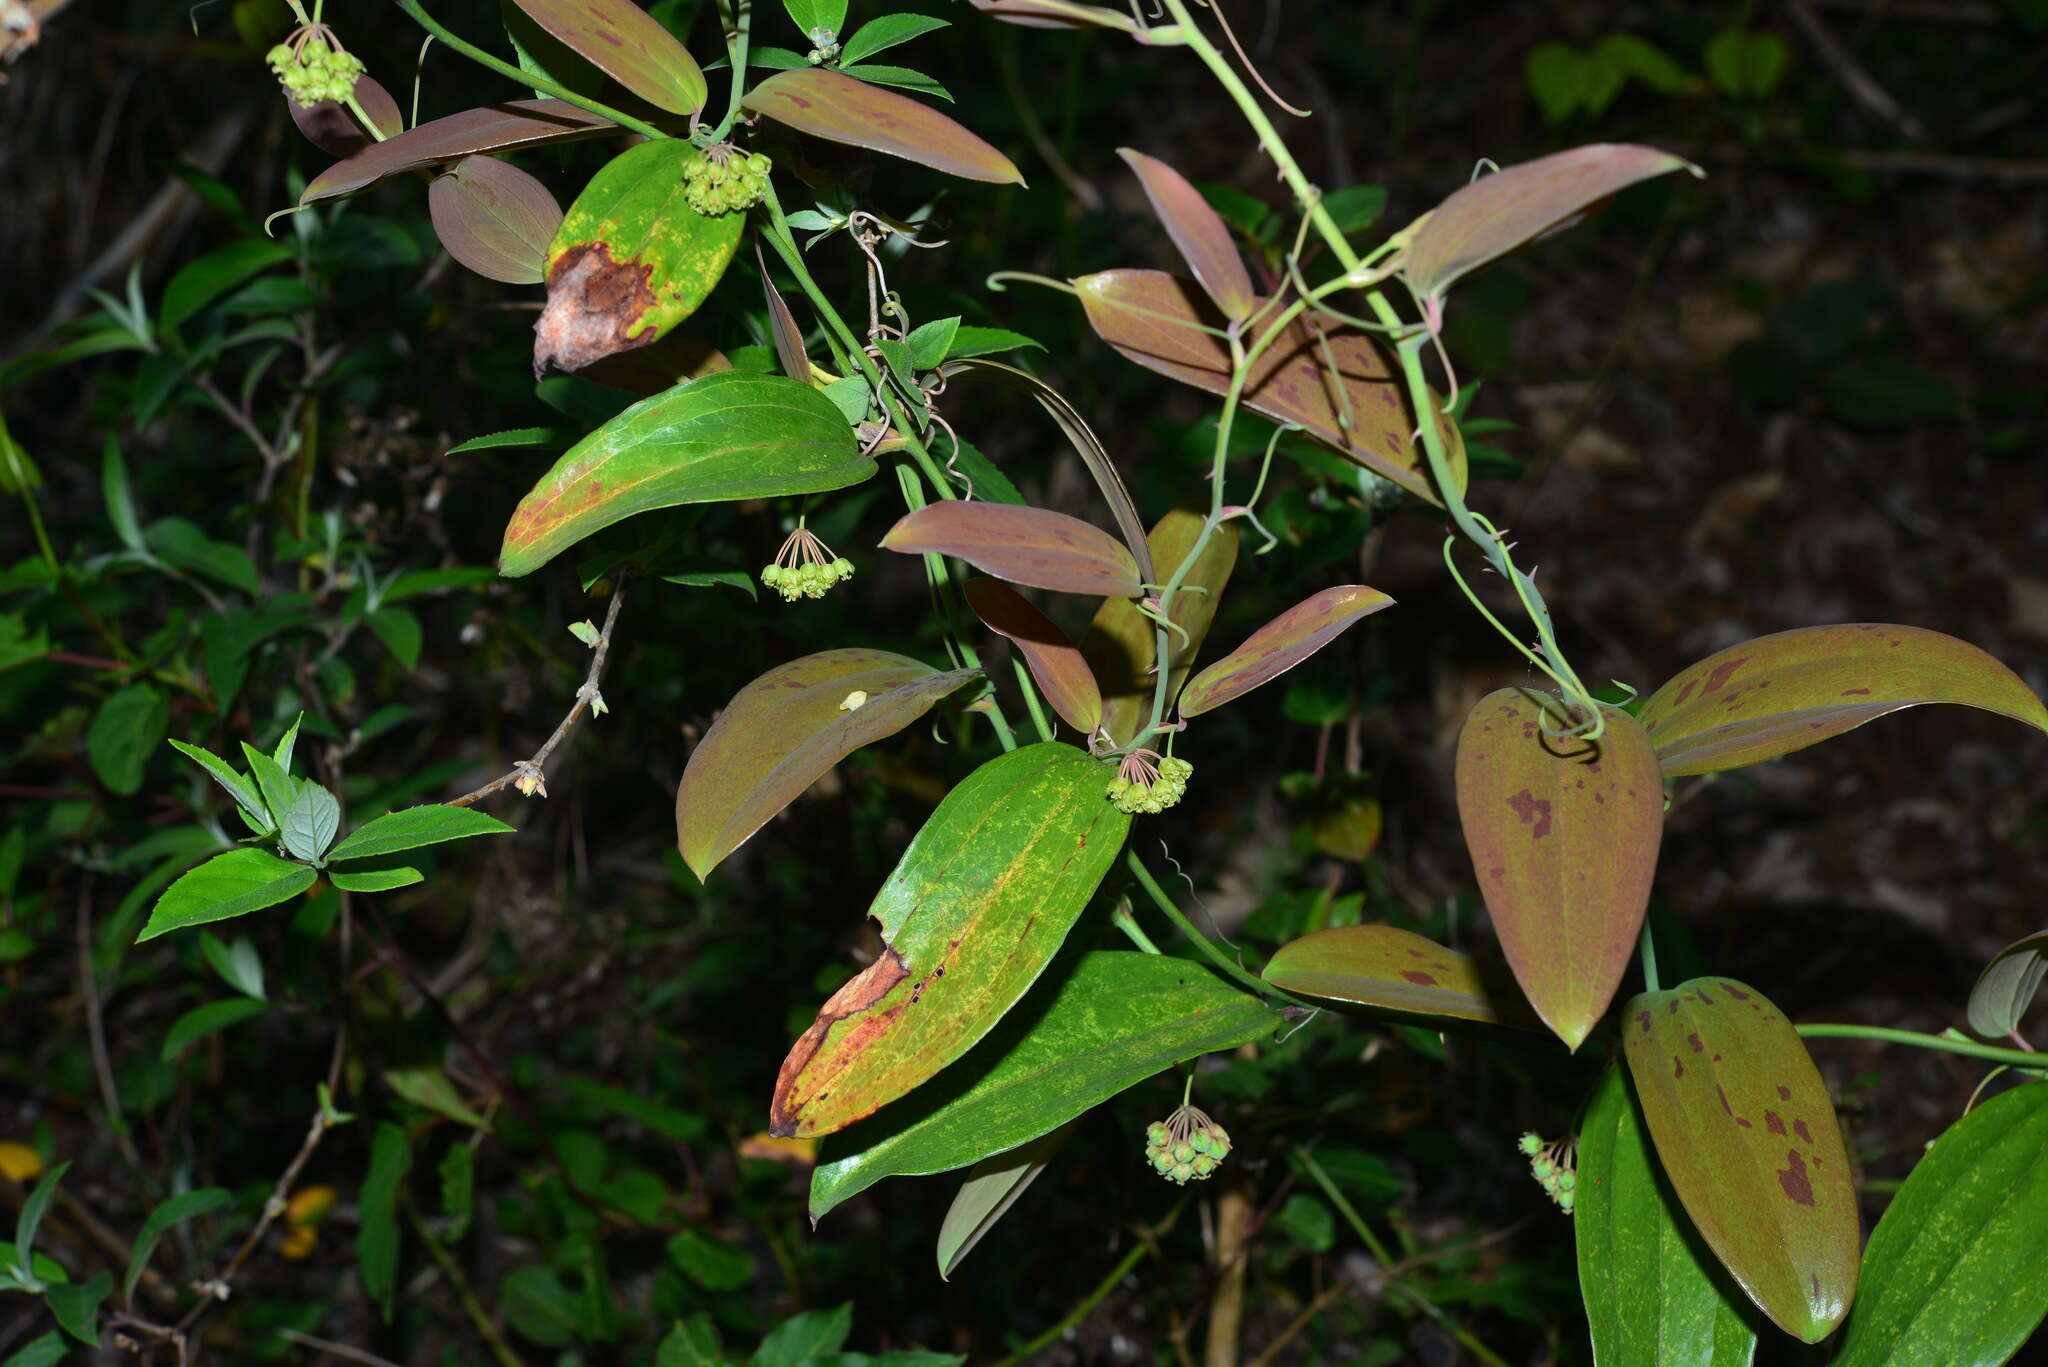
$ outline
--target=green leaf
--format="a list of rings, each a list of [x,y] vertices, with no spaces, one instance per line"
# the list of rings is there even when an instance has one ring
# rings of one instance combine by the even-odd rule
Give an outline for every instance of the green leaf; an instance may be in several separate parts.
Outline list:
[[[102,1270],[85,1282],[51,1287],[45,1294],[46,1301],[61,1329],[79,1342],[96,1349],[100,1338],[98,1310],[112,1289],[113,1277],[111,1272]]]
[[[242,848],[216,856],[178,878],[155,904],[148,921],[137,938],[138,943],[175,930],[243,915],[286,901],[309,888],[318,878],[314,870],[254,848]]]
[[[1696,1229],[1742,1289],[1780,1329],[1808,1343],[1817,1342],[1839,1326],[1856,1294],[1861,1233],[1849,1159],[1831,1100],[1812,1059],[1787,1019],[1755,989],[1723,978],[1696,978],[1672,990],[1640,995],[1626,1004],[1622,1026],[1628,1064],[1659,1161]]]
[[[720,1337],[709,1315],[699,1312],[676,1322],[657,1348],[656,1367],[724,1367]]]
[[[1850,624],[1796,629],[1760,637],[1718,652],[1679,672],[1643,703],[1638,716],[1655,745],[1665,777],[1718,772],[1791,753],[1902,708],[1930,703],[1951,703],[1981,708],[2048,731],[2048,709],[2011,670],[1978,647],[1935,631],[1888,624]]]
[[[165,287],[159,315],[159,331],[171,332],[202,308],[269,267],[291,259],[294,253],[283,244],[259,237],[240,238],[199,257],[180,269]]]
[[[976,1164],[945,1214],[936,1244],[936,1259],[940,1277],[945,1280],[1043,1172],[1070,1134],[1074,1122],[1069,1122],[1013,1150],[985,1158]]]
[[[448,448],[447,455],[486,450],[554,445],[565,443],[571,435],[566,429],[547,427],[529,427],[502,431],[469,439]]]
[[[266,1013],[272,1008],[265,1001],[243,997],[206,1004],[188,1011],[174,1022],[166,1034],[160,1053],[161,1062],[172,1063],[193,1043],[206,1036]]]
[[[833,142],[866,148],[900,157],[953,176],[987,182],[1025,184],[1022,175],[1008,157],[951,118],[917,102],[836,71],[812,68],[779,72],[762,81],[742,98],[743,108],[803,133]]]
[[[1283,945],[1266,964],[1260,976],[1285,991],[1328,998],[1396,1012],[1445,1017],[1533,1029],[1543,1029],[1511,977],[1500,968],[1440,946],[1420,936],[1387,924],[1339,926],[1318,931]]]
[[[355,1245],[363,1290],[380,1306],[387,1324],[392,1314],[399,1242],[396,1206],[399,1188],[412,1165],[413,1157],[407,1133],[402,1127],[387,1121],[378,1125],[372,1145],[371,1162],[358,1198],[359,1228]]]
[[[281,771],[288,774],[292,766],[296,744],[304,714],[300,713],[280,738],[271,755],[272,760]]]
[[[909,348],[912,366],[919,372],[933,370],[948,357],[961,320],[956,316],[931,321],[918,326],[905,339]]]
[[[783,1063],[770,1106],[771,1129],[779,1135],[811,1136],[836,1131],[924,1083],[985,1035],[1035,981],[1078,917],[1122,846],[1131,819],[1106,800],[1109,767],[1071,746],[1038,743],[986,762],[950,792],[913,841],[870,908],[883,938],[883,953],[828,1000]]]
[[[442,1211],[450,1218],[443,1234],[444,1243],[458,1243],[466,1234],[474,1210],[474,1152],[469,1142],[459,1140],[450,1144],[437,1168],[440,1185]]]
[[[481,1131],[491,1130],[489,1122],[469,1105],[455,1089],[443,1070],[434,1066],[386,1070],[383,1075],[385,1081],[402,1098],[425,1109]]]
[[[1460,733],[1456,761],[1457,801],[1465,841],[1497,936],[1523,993],[1550,1029],[1575,1051],[1605,1013],[1635,950],[1656,867],[1663,828],[1664,790],[1650,742],[1635,719],[1616,708],[1604,708],[1606,732],[1598,741],[1559,740],[1544,732],[1560,730],[1560,704],[1528,690],[1510,687],[1489,695],[1474,706]]]
[[[732,1291],[748,1285],[757,1270],[752,1256],[723,1240],[696,1229],[686,1229],[671,1238],[666,1245],[667,1255],[672,1264],[695,1284],[709,1291]]]
[[[355,829],[329,852],[330,861],[370,858],[479,835],[511,833],[515,828],[473,809],[439,804],[428,804],[385,814]]]
[[[1026,501],[1010,480],[971,442],[961,439],[949,448],[946,463],[950,472],[964,477],[967,497],[1013,506],[1024,506]]]
[[[1344,235],[1349,236],[1364,232],[1376,222],[1384,211],[1388,196],[1387,187],[1375,185],[1363,185],[1332,191],[1323,196],[1321,204]]]
[[[530,573],[576,542],[635,513],[687,504],[819,492],[858,483],[874,473],[875,461],[863,456],[839,410],[819,392],[782,376],[726,370],[636,403],[570,449],[519,505],[505,533],[499,571],[511,578]]]
[[[232,1193],[223,1188],[203,1188],[184,1192],[170,1197],[158,1204],[146,1219],[131,1248],[123,1284],[123,1300],[130,1300],[158,1242],[164,1233],[179,1224],[232,1203]]]
[[[1703,55],[1706,72],[1722,92],[1736,99],[1763,99],[1770,95],[1781,80],[1788,56],[1784,42],[1772,33],[1731,28],[1719,32],[1708,42]]]
[[[707,95],[706,81],[698,64],[677,39],[631,0],[516,0],[528,16],[557,39],[639,97],[671,114],[690,115],[703,108]]]
[[[326,789],[308,782],[300,787],[296,799],[280,820],[280,838],[289,852],[297,858],[317,865],[333,842],[339,828],[341,810],[338,801]]]
[[[180,569],[209,578],[251,595],[260,594],[261,586],[253,561],[241,547],[212,540],[194,524],[183,518],[161,518],[143,533],[149,549],[164,560]]]
[[[365,624],[403,668],[411,670],[417,666],[423,642],[422,628],[417,616],[404,608],[384,607],[366,615]]]
[[[148,755],[165,741],[168,719],[168,704],[162,693],[149,684],[136,682],[110,695],[100,704],[87,734],[87,750],[94,772],[109,790],[125,796],[139,791]]]
[[[575,1298],[554,1272],[545,1266],[530,1264],[514,1268],[500,1280],[497,1300],[507,1323],[523,1337],[544,1348],[562,1348],[577,1336],[578,1316]]]
[[[1026,1144],[1152,1075],[1201,1054],[1233,1048],[1269,1034],[1279,1021],[1273,1009],[1187,960],[1132,952],[1098,951],[1078,956],[1069,974],[1036,990],[970,1054],[902,1102],[831,1143],[831,1152],[813,1173],[809,1207],[814,1220],[883,1177],[950,1171]]]
[[[1659,47],[1645,39],[1630,33],[1612,33],[1603,38],[1593,50],[1603,62],[1659,94],[1672,95],[1685,93],[1694,83],[1681,66]]]
[[[1041,343],[1016,332],[998,328],[962,325],[956,329],[946,359],[961,359],[1001,353],[1027,347],[1041,350],[1045,349]]]
[[[953,99],[952,93],[936,79],[925,73],[913,69],[884,64],[864,63],[859,65],[844,65],[839,68],[840,73],[869,84],[903,89],[949,101]]]
[[[539,76],[578,93],[596,97],[601,91],[605,80],[604,73],[536,22],[513,0],[500,0],[499,14],[520,69],[531,76]],[[544,92],[535,89],[536,96],[544,96]]]
[[[811,654],[768,671],[741,689],[726,706],[691,755],[676,798],[678,852],[700,880],[848,753],[901,731],[978,674],[975,670],[941,672],[908,657],[880,650],[849,648]]]
[[[265,999],[263,966],[254,946],[246,937],[238,937],[231,946],[210,932],[201,932],[200,941],[203,955],[224,981],[249,997],[261,1001]]]
[[[272,824],[279,826],[298,800],[299,785],[272,756],[265,753],[246,742],[241,742],[244,755],[261,793]]]
[[[926,33],[948,26],[948,21],[925,15],[901,13],[881,15],[865,24],[842,42],[839,60],[842,67],[851,66],[877,53],[909,41]]]
[[[380,893],[424,882],[424,876],[419,869],[406,866],[388,869],[350,872],[330,870],[327,875],[330,882],[339,890],[357,893]]]
[[[2001,1364],[2020,1350],[2048,1312],[2048,1086],[2030,1082],[1974,1108],[1934,1141],[1893,1198],[1864,1252],[1862,1290],[1833,1367],[1919,1367],[1923,1364]]]
[[[1156,683],[1157,626],[1129,600],[1112,598],[1102,602],[1081,642],[1081,650],[1100,686],[1104,701],[1103,724],[1118,745],[1130,743],[1149,719]],[[1235,565],[1240,544],[1237,530],[1228,524],[1215,528],[1173,600],[1171,618],[1180,631],[1173,633],[1167,698],[1176,698],[1201,649]],[[1147,544],[1154,566],[1178,566],[1194,548],[1207,517],[1188,509],[1174,509],[1158,520],[1148,533]]]
[[[1361,585],[1347,585],[1321,591],[1290,608],[1257,630],[1239,646],[1192,678],[1179,698],[1179,713],[1189,718],[1216,708],[1260,686],[1310,657],[1361,619],[1394,604],[1384,592]]]
[[[1297,1192],[1288,1196],[1274,1216],[1275,1227],[1303,1250],[1313,1253],[1325,1253],[1334,1248],[1336,1239],[1335,1216],[1326,1203],[1304,1193]]]
[[[1753,1312],[1700,1239],[1654,1159],[1640,1112],[1622,1068],[1610,1065],[1596,1089],[1579,1130],[1574,1218],[1579,1278],[1592,1337],[1595,1362],[1606,1367],[1749,1367],[1757,1341]]]
[[[965,599],[984,625],[1010,641],[1053,710],[1085,737],[1092,736],[1102,720],[1102,698],[1096,681],[1081,653],[1050,619],[1011,588],[997,580],[976,578],[964,585]]]
[[[2044,975],[2048,975],[2048,931],[2023,938],[2000,951],[1987,966],[1974,985],[1968,1001],[1967,1016],[1971,1030],[1989,1038],[2001,1038],[2013,1032],[2033,1002]]]
[[[747,572],[736,570],[706,570],[663,574],[656,576],[663,582],[689,587],[729,587],[743,592],[750,598],[758,598],[755,581]]]
[[[54,1367],[66,1357],[70,1350],[59,1332],[52,1330],[27,1344],[8,1358],[0,1367]]]
[[[110,434],[103,449],[102,468],[102,489],[110,520],[119,538],[127,549],[138,554],[148,554],[135,510],[131,483],[118,441]]]
[[[44,1214],[54,1198],[57,1187],[72,1164],[66,1161],[47,1170],[22,1205],[17,1219],[15,1249],[17,1276],[26,1283],[38,1282],[32,1261],[32,1252],[36,1234]]]
[[[20,613],[0,614],[0,673],[44,657],[49,653],[50,647],[47,629],[40,627],[31,632]],[[40,567],[44,562],[37,560],[28,563]]]
[[[1137,597],[1142,591],[1142,571],[1126,546],[1088,522],[1044,509],[975,502],[947,501],[915,509],[900,519],[883,538],[881,547],[905,554],[933,553],[957,557],[993,576],[1015,583],[1062,592],[1121,598]]]
[[[847,0],[783,0],[784,7],[800,32],[808,38],[814,30],[822,30],[835,36],[844,25],[848,7]]]
[[[831,1310],[808,1311],[785,1321],[766,1336],[751,1360],[751,1367],[800,1367],[812,1358],[839,1351],[851,1331],[852,1303],[847,1302]]]

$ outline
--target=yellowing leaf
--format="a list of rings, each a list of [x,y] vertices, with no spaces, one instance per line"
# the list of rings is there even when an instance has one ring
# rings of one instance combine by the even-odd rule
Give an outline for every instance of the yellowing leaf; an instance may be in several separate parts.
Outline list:
[[[34,1148],[15,1142],[0,1142],[0,1175],[16,1183],[25,1183],[37,1177],[45,1168],[40,1154]]]
[[[1446,1017],[1533,1030],[1543,1028],[1507,972],[1397,927],[1376,924],[1335,927],[1310,934],[1281,947],[1266,965],[1261,976],[1283,990],[1397,1012]]]
[[[1007,157],[951,118],[916,101],[829,69],[812,68],[778,71],[743,96],[742,107],[798,131],[830,141],[891,154],[957,177],[989,182],[1024,184],[1022,175]]]

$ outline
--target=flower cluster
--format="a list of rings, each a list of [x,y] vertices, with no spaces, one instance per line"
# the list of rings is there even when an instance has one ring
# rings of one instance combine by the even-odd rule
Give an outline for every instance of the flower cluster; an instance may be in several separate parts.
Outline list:
[[[1568,1139],[1561,1139],[1547,1144],[1534,1132],[1526,1132],[1519,1137],[1518,1146],[1521,1152],[1530,1159],[1532,1173],[1560,1209],[1569,1214],[1573,1212],[1576,1198],[1576,1143]]]
[[[800,525],[782,545],[775,562],[762,569],[760,577],[763,584],[778,591],[786,601],[794,601],[800,597],[821,598],[835,584],[853,576],[854,568],[849,560],[834,555],[817,537]]]
[[[1155,1122],[1146,1129],[1146,1159],[1157,1173],[1178,1184],[1209,1178],[1230,1152],[1231,1144],[1227,1132],[1197,1108],[1184,1104],[1164,1122]]]
[[[320,31],[304,28],[268,51],[266,60],[287,92],[300,107],[307,107],[325,100],[342,101],[349,98],[357,80],[366,71],[362,60],[344,50],[323,25]]]
[[[730,144],[723,143],[706,149],[684,167],[684,193],[686,202],[699,213],[712,216],[749,208],[762,200],[772,165],[770,158],[758,153],[741,153]]]
[[[1161,757],[1152,751],[1140,749],[1127,754],[1120,765],[1118,775],[1108,784],[1107,797],[1118,809],[1127,813],[1157,814],[1178,803],[1184,794],[1193,767],[1188,762],[1171,756]]]

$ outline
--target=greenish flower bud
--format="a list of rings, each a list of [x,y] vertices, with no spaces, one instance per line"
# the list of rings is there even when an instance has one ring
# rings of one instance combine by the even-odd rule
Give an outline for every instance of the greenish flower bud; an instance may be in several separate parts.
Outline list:
[[[1533,1132],[1525,1132],[1518,1140],[1518,1147],[1524,1155],[1533,1157],[1542,1151],[1543,1143],[1539,1136]]]

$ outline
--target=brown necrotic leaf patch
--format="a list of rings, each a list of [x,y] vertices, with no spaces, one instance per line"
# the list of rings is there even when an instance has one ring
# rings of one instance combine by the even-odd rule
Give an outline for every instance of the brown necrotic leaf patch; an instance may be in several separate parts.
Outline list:
[[[577,371],[603,358],[653,341],[657,330],[645,328],[636,339],[632,334],[656,301],[651,285],[652,268],[643,262],[614,260],[609,244],[601,241],[579,245],[560,256],[548,275],[548,301],[536,325],[534,375],[540,379],[550,365],[565,371]]]

